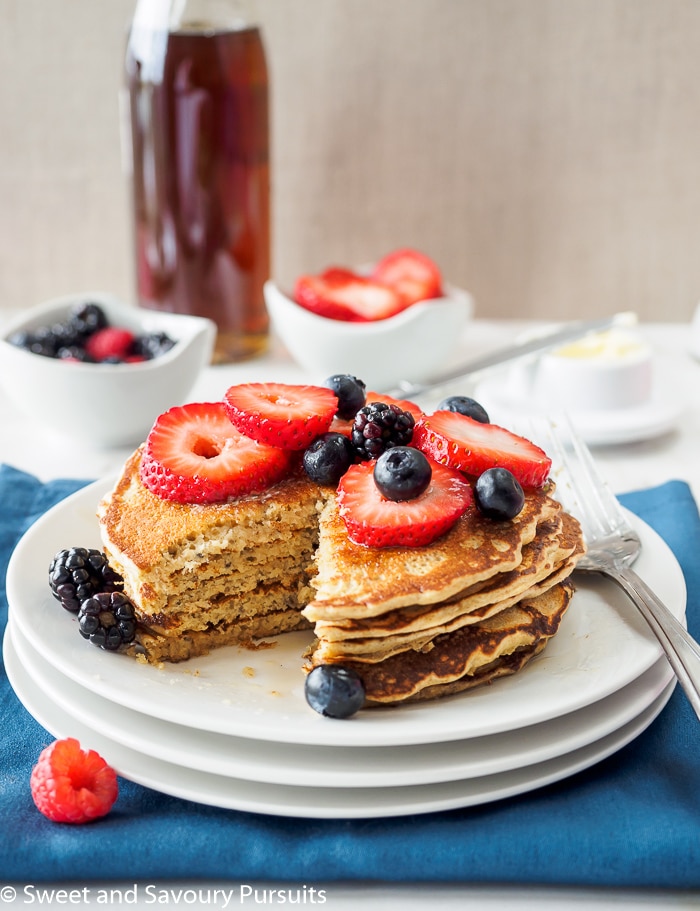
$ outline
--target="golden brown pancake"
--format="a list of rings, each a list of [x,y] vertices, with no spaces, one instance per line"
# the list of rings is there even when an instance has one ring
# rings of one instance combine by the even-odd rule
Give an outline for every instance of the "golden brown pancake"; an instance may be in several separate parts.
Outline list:
[[[573,589],[569,582],[559,584],[537,598],[521,600],[520,604],[480,623],[437,637],[428,649],[401,653],[376,664],[367,665],[344,661],[343,665],[357,671],[363,679],[368,704],[388,704],[418,698],[422,692],[424,698],[456,692],[518,670],[543,649],[546,643],[557,631],[570,602]],[[517,656],[511,661],[508,656]]]

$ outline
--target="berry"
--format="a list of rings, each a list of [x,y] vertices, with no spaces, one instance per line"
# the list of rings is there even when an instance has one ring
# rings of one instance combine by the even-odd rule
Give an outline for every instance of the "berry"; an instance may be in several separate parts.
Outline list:
[[[375,464],[373,476],[376,485],[383,496],[394,501],[401,501],[413,499],[423,493],[430,483],[432,475],[431,463],[423,453],[412,447],[399,446],[388,450],[379,457]]]
[[[551,461],[544,451],[528,440],[494,424],[483,424],[459,413],[447,411],[438,411],[417,421],[412,442],[429,457],[474,477],[493,467],[504,467],[511,471],[523,487],[540,487],[546,482],[551,466]]]
[[[303,467],[309,478],[319,484],[329,486],[336,486],[342,476],[347,470],[354,460],[354,450],[349,439],[341,433],[328,432],[315,439],[303,454]]]
[[[96,332],[108,326],[108,320],[101,306],[95,303],[77,304],[71,311],[68,322],[75,332],[84,339]]]
[[[323,385],[331,389],[335,394],[338,400],[338,405],[336,416],[342,420],[349,420],[353,419],[358,410],[366,403],[366,388],[364,382],[351,375],[342,374],[332,376],[326,379]]]
[[[480,512],[487,517],[498,520],[513,519],[521,512],[525,502],[525,496],[521,485],[511,472],[504,468],[496,467],[485,471],[480,475],[475,484],[474,489],[475,502]]]
[[[417,251],[409,249],[399,249],[384,257],[375,265],[371,277],[375,281],[393,288],[397,293],[405,306],[424,300],[436,298],[442,296],[442,278],[437,265],[428,257]]]
[[[128,361],[134,363],[136,358],[143,360],[150,360],[160,356],[172,349],[176,343],[170,336],[163,332],[155,332],[137,336],[133,343]]]
[[[375,459],[392,446],[403,446],[411,442],[415,420],[411,412],[403,410],[399,405],[382,402],[370,402],[359,410],[355,417],[352,428],[351,439],[357,455],[362,459]]]
[[[124,361],[129,355],[136,336],[130,331],[122,328],[112,326],[99,329],[87,338],[85,345],[85,349],[89,357],[96,362],[103,362],[119,363]]]
[[[260,443],[289,450],[303,450],[318,436],[328,431],[338,406],[338,400],[333,391],[325,387],[306,385],[292,385],[277,383],[249,383],[231,386],[226,393],[224,403],[228,417],[237,430]]]
[[[82,602],[93,595],[102,592],[114,592],[123,590],[123,578],[109,566],[106,556],[100,550],[78,547],[74,547],[56,552],[49,566],[49,583],[52,593],[66,610],[77,613]]]
[[[167,500],[190,503],[213,503],[263,490],[280,480],[290,469],[290,455],[282,450],[256,442],[238,431],[231,423],[224,403],[193,403],[173,408],[158,417],[146,441],[140,471],[141,480],[153,493]]]
[[[436,410],[439,411],[443,410],[456,412],[472,418],[481,423],[490,423],[489,415],[480,403],[472,398],[465,396],[449,396],[441,401],[438,405]]]
[[[134,641],[136,630],[136,618],[133,604],[123,592],[97,593],[81,603],[78,613],[79,633],[93,644],[106,650],[114,651]]]
[[[53,821],[77,824],[88,822],[106,815],[112,807],[118,796],[117,774],[95,750],[83,750],[75,737],[57,740],[42,751],[30,777],[30,789],[35,805],[44,816]]]
[[[300,306],[320,316],[343,321],[362,322],[374,321],[389,318],[406,307],[394,289],[343,268],[331,268],[318,275],[304,275],[297,280],[293,296]]]
[[[365,690],[361,678],[354,670],[338,665],[318,665],[310,671],[305,680],[305,697],[309,706],[321,715],[337,719],[344,719],[353,715],[362,708],[365,700]]]
[[[375,547],[398,546],[422,546],[430,543],[448,530],[472,502],[472,492],[469,483],[459,472],[436,463],[431,463],[432,477],[431,482],[425,491],[415,498],[398,502],[384,498],[373,479],[374,465],[368,461],[350,467],[338,485],[338,506],[350,539],[355,543]]]

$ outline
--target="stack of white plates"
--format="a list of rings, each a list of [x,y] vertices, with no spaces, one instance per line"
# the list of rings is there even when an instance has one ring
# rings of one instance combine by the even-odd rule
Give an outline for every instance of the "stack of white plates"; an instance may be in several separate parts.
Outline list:
[[[62,609],[47,587],[47,568],[54,553],[67,546],[100,547],[95,508],[109,485],[99,481],[56,506],[29,530],[14,552],[7,578],[10,619],[4,642],[5,667],[15,691],[30,713],[55,737],[73,736],[100,753],[123,776],[165,793],[216,806],[268,814],[320,818],[353,818],[414,814],[481,804],[528,791],[571,775],[611,755],[641,733],[667,704],[675,682],[655,640],[623,594],[605,579],[577,577],[577,591],[558,634],[539,658],[517,675],[461,695],[398,708],[365,710],[345,722],[323,718],[305,705],[301,657],[310,639],[309,633],[287,634],[261,649],[227,648],[182,664],[155,667],[93,647],[79,636],[76,618]],[[686,597],[683,575],[671,551],[649,527],[630,516],[642,537],[643,551],[636,568],[680,619],[684,616]]]

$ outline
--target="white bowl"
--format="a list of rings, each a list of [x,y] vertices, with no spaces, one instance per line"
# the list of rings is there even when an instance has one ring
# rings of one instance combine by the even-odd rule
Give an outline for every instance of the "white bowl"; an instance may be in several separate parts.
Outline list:
[[[653,367],[651,346],[636,332],[630,329],[613,328],[604,332],[583,338],[559,349],[548,352],[531,362],[512,366],[508,382],[514,396],[520,397],[525,394],[535,402],[557,410],[563,408],[573,412],[617,411],[644,406],[651,400],[653,380]]]
[[[347,373],[356,376],[376,391],[395,386],[401,380],[419,382],[428,379],[441,368],[459,343],[461,334],[473,311],[473,299],[465,291],[446,285],[444,297],[414,304],[392,317],[370,322],[350,322],[322,317],[302,307],[280,290],[274,282],[268,280],[264,289],[266,305],[275,331],[295,361],[306,370],[316,382],[334,374]]]
[[[46,427],[98,448],[137,444],[144,440],[157,416],[170,407],[184,402],[202,369],[211,359],[216,331],[215,324],[208,319],[146,310],[127,305],[106,294],[88,293],[57,298],[31,309],[5,326],[0,341],[0,381],[9,399],[31,419]],[[32,330],[65,319],[73,305],[95,301],[103,308],[111,325],[126,327],[136,333],[166,332],[177,343],[164,354],[145,362],[125,364],[95,364],[68,362],[31,353],[8,342],[11,335],[20,330]]]
[[[698,303],[695,310],[691,323],[690,332],[690,350],[694,357],[700,359],[700,303]]]

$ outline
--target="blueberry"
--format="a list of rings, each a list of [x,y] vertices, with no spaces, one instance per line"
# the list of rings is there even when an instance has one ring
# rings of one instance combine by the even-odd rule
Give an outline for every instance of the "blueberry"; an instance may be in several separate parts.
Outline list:
[[[499,520],[512,519],[518,515],[524,506],[525,498],[523,490],[519,482],[509,470],[500,467],[496,467],[484,471],[477,480],[474,489],[476,505],[481,513],[487,517]]]
[[[348,718],[357,712],[363,706],[365,698],[364,686],[360,677],[354,670],[338,665],[318,665],[307,675],[305,683],[305,697],[309,706],[321,715],[338,719]]]
[[[336,395],[338,399],[338,407],[337,414],[339,418],[346,420],[353,418],[360,408],[364,406],[366,399],[366,388],[365,383],[353,376],[345,374],[339,374],[328,377],[322,384],[331,389]]]
[[[319,484],[336,486],[354,460],[354,450],[349,439],[342,434],[334,432],[328,432],[316,438],[303,453],[303,466],[309,478]]]
[[[456,412],[469,417],[481,423],[490,423],[489,416],[483,406],[472,398],[465,396],[449,396],[441,401],[436,410],[446,410]]]
[[[413,500],[426,490],[432,477],[432,469],[426,456],[418,449],[406,446],[398,446],[387,450],[377,459],[373,474],[375,484],[385,498],[395,501]]]

